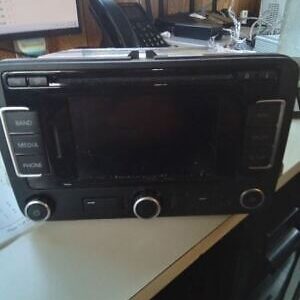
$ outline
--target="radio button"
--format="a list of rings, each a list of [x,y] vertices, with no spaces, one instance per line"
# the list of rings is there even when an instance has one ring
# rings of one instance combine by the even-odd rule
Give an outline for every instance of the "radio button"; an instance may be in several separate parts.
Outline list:
[[[44,174],[49,173],[49,170],[48,165],[44,157],[45,156],[37,155],[35,156],[16,156],[18,167],[20,173],[26,175]]]
[[[275,140],[276,131],[276,127],[272,128],[273,127],[262,128],[264,127],[259,127],[255,128],[251,128],[246,138],[246,146],[255,148],[261,146],[272,146]]]
[[[251,168],[266,167],[270,166],[270,161],[271,161],[269,156],[263,154],[259,155],[255,154],[251,154],[253,155],[248,155],[247,160],[247,165],[249,166],[250,170]]]
[[[12,139],[12,144],[14,151],[15,155],[28,155],[39,154],[43,153],[43,149],[41,136],[39,135],[14,135],[16,136],[12,136],[11,141]]]
[[[8,133],[12,134],[33,133],[39,133],[40,131],[38,116],[36,112],[26,111],[24,112],[6,112],[5,114],[6,122],[8,130]]]
[[[9,87],[25,87],[27,86],[27,82],[25,77],[18,76],[16,77],[8,77],[7,79],[7,83]]]
[[[271,163],[272,154],[273,150],[273,147],[262,147],[260,148],[250,148],[247,153],[246,157],[247,165],[250,167],[248,168],[259,167],[268,167]]]
[[[30,87],[43,87],[48,86],[48,78],[45,76],[36,76],[34,77],[29,77],[28,79],[28,83]]]
[[[250,113],[250,126],[276,126],[278,122],[279,117],[282,105],[282,102],[273,102],[269,101],[271,102],[262,102],[256,103],[253,113]]]

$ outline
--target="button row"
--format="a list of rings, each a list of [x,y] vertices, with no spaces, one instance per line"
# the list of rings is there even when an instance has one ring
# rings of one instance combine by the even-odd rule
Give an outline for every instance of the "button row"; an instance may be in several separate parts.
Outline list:
[[[45,158],[42,138],[40,134],[40,127],[37,113],[29,111],[13,111],[9,112],[6,112],[5,117],[7,132],[9,135],[10,143],[18,170],[21,175],[29,175],[44,174],[49,172],[48,162]]]
[[[254,107],[250,109],[246,126],[245,151],[245,161],[247,168],[251,169],[264,168],[268,168],[272,166],[274,153],[276,147],[275,142],[277,133],[280,128],[279,120],[280,114],[284,104],[284,100],[267,100],[265,101],[258,101]]]
[[[238,72],[237,75],[237,79],[242,80],[258,80],[256,79],[265,80],[275,80],[277,79],[277,75],[275,71],[269,71],[265,70],[267,71],[262,71],[258,72],[254,71],[250,71]]]
[[[47,76],[31,76],[27,77],[23,76],[9,76],[7,79],[7,85],[10,87],[44,87],[48,86],[48,80]]]

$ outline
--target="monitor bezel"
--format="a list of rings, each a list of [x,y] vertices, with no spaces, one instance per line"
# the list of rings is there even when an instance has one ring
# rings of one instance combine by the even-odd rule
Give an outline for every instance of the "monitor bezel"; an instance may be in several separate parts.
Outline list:
[[[80,11],[80,7],[79,0],[73,0],[76,2],[77,14],[78,23],[78,27],[74,27],[57,29],[53,29],[34,31],[28,31],[11,33],[3,34],[0,33],[0,41],[7,40],[17,40],[24,39],[39,38],[44,37],[61,35],[78,34],[82,32],[82,27],[81,23],[82,19]]]

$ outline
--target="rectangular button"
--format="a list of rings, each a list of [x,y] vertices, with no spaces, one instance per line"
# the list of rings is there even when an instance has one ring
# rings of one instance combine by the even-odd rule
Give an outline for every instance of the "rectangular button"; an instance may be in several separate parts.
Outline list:
[[[275,140],[275,137],[277,128],[275,127],[258,127],[254,128],[248,128],[249,132],[247,133],[246,140],[246,147],[252,147],[252,148],[264,146],[272,146]]]
[[[7,78],[7,82],[8,86],[13,87],[25,87],[27,86],[27,82],[25,77],[17,76],[15,77],[9,77]]]
[[[16,136],[12,136],[11,141],[12,139],[12,144],[14,151],[15,155],[25,155],[42,154],[43,152],[42,140],[40,135],[14,135]]]
[[[46,76],[35,76],[33,77],[29,77],[28,80],[29,86],[34,87],[39,87],[48,86],[48,80]]]
[[[121,199],[120,199],[116,197],[103,197],[99,198],[89,198],[83,199],[83,203],[84,211],[88,214],[92,215],[96,215],[104,217],[110,217],[114,215],[122,213],[122,204]]]
[[[6,122],[9,134],[35,133],[39,133],[40,131],[38,116],[36,112],[24,111],[20,112],[6,112],[5,115]]]
[[[32,174],[44,174],[49,173],[49,170],[47,162],[44,156],[38,155],[34,156],[16,156],[16,158],[18,166],[20,173],[25,175]]]
[[[265,147],[248,149],[247,153],[246,154],[246,160],[247,166],[252,167],[265,167],[269,165],[270,165],[273,149],[273,147],[269,146],[270,147]]]
[[[249,126],[276,126],[278,122],[279,116],[281,109],[282,103],[280,102],[262,102],[256,104],[253,110],[250,114]]]

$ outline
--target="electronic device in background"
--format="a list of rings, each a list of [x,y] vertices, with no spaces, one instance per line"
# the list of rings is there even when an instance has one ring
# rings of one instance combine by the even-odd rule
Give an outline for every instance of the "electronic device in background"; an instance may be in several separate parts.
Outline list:
[[[263,0],[261,1],[260,14],[260,18],[263,20],[262,25],[267,28],[265,34],[280,34],[280,30],[284,15],[285,8],[287,0]],[[259,34],[264,34],[263,32]]]
[[[13,39],[15,40],[15,51],[34,56],[37,56],[46,52],[46,43],[43,37],[54,34],[67,34],[80,32],[80,27],[78,9],[78,2],[75,0],[66,0],[61,2],[60,0],[44,0],[38,1],[30,0],[28,1],[17,0],[13,1],[1,1],[0,6],[1,13],[0,32],[0,40]]]
[[[0,148],[15,195],[21,210],[32,220],[132,217],[149,218],[157,216],[168,216],[252,212],[270,203],[282,166],[282,161],[289,130],[294,103],[297,91],[298,67],[294,61],[284,56],[270,55],[185,56],[183,49],[161,48],[144,52],[140,49],[81,50],[77,60],[75,54],[60,58],[54,56],[37,60],[7,60],[0,63],[1,84],[0,97]]]
[[[121,48],[136,47],[167,47],[168,45],[161,36],[157,29],[154,26],[149,12],[150,8],[149,1],[147,6],[148,10],[148,16],[147,14],[139,3],[117,3],[113,0],[90,0],[90,8],[96,20],[103,30],[104,30],[106,42],[106,46]]]
[[[205,16],[199,13],[195,13],[195,4],[193,0],[190,1],[190,13],[179,13],[165,16],[163,10],[164,6],[163,4],[164,0],[160,0],[159,11],[160,9],[159,17],[156,21],[156,26],[161,32],[166,31],[170,32],[176,36],[195,39],[208,40],[212,37],[219,39],[223,36],[223,28],[231,25],[233,20],[217,13],[216,8],[216,1],[213,1],[213,7],[212,12],[205,13]]]
[[[278,51],[280,39],[280,35],[278,34],[274,35],[257,35],[255,38],[255,45],[254,50],[259,53],[277,53]]]

